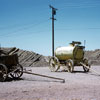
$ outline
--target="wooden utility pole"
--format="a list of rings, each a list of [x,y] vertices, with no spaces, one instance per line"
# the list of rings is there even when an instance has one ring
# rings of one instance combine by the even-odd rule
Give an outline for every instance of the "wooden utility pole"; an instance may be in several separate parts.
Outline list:
[[[50,5],[49,7],[52,9],[52,19],[51,17],[52,21],[52,56],[54,56],[54,20],[56,20],[54,17],[55,14],[56,16],[56,11],[57,9]]]

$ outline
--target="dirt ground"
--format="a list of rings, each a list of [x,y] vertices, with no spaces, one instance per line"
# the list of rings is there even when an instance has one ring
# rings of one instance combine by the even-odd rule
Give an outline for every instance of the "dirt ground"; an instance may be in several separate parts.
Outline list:
[[[75,72],[73,73],[64,72],[61,70],[58,72],[50,72],[49,68],[47,67],[34,67],[32,68],[28,67],[25,69],[32,69],[32,72],[42,74],[56,77],[63,78],[65,79],[65,83],[63,83],[59,80],[50,79],[48,78],[44,78],[39,76],[24,74],[23,75],[20,80],[10,80],[6,82],[0,82],[0,100],[100,100],[100,76],[94,73],[95,72],[84,73],[82,67],[75,67]],[[100,66],[92,66],[92,68],[100,73]]]

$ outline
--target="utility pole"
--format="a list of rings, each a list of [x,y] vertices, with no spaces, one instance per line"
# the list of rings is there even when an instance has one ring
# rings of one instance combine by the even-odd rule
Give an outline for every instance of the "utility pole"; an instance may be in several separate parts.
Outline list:
[[[56,16],[56,11],[57,9],[50,5],[49,7],[52,9],[52,19],[51,17],[52,21],[52,56],[54,56],[54,20],[56,20],[54,17],[55,14]]]

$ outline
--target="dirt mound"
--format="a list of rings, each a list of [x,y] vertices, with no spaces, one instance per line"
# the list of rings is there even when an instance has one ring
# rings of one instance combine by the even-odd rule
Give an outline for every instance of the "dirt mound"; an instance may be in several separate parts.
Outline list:
[[[33,66],[37,67],[44,66],[48,66],[48,57],[46,57],[37,53],[30,51],[23,50],[19,49],[16,53],[18,54],[19,62],[19,63],[25,67],[35,67]],[[5,52],[9,52],[12,48],[3,48],[1,49],[5,51]]]

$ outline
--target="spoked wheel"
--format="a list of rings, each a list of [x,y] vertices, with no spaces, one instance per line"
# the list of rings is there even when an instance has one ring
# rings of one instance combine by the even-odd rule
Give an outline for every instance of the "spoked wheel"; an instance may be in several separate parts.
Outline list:
[[[71,72],[72,73],[74,69],[74,65],[72,60],[71,59],[67,60],[67,62],[68,72]]]
[[[14,71],[10,74],[12,78],[17,79],[19,79],[23,74],[23,68],[19,63],[16,67],[15,65],[15,71]]]
[[[2,82],[6,80],[7,76],[7,68],[4,64],[0,64],[0,81]]]
[[[88,60],[86,59],[84,59],[83,62],[88,68],[87,68],[83,66],[84,73],[85,72],[89,72],[90,64],[88,64]]]
[[[50,57],[49,63],[50,67],[49,65],[50,70],[54,72],[58,71],[59,67],[60,69],[60,64],[58,58],[56,57],[52,57],[51,59]]]

